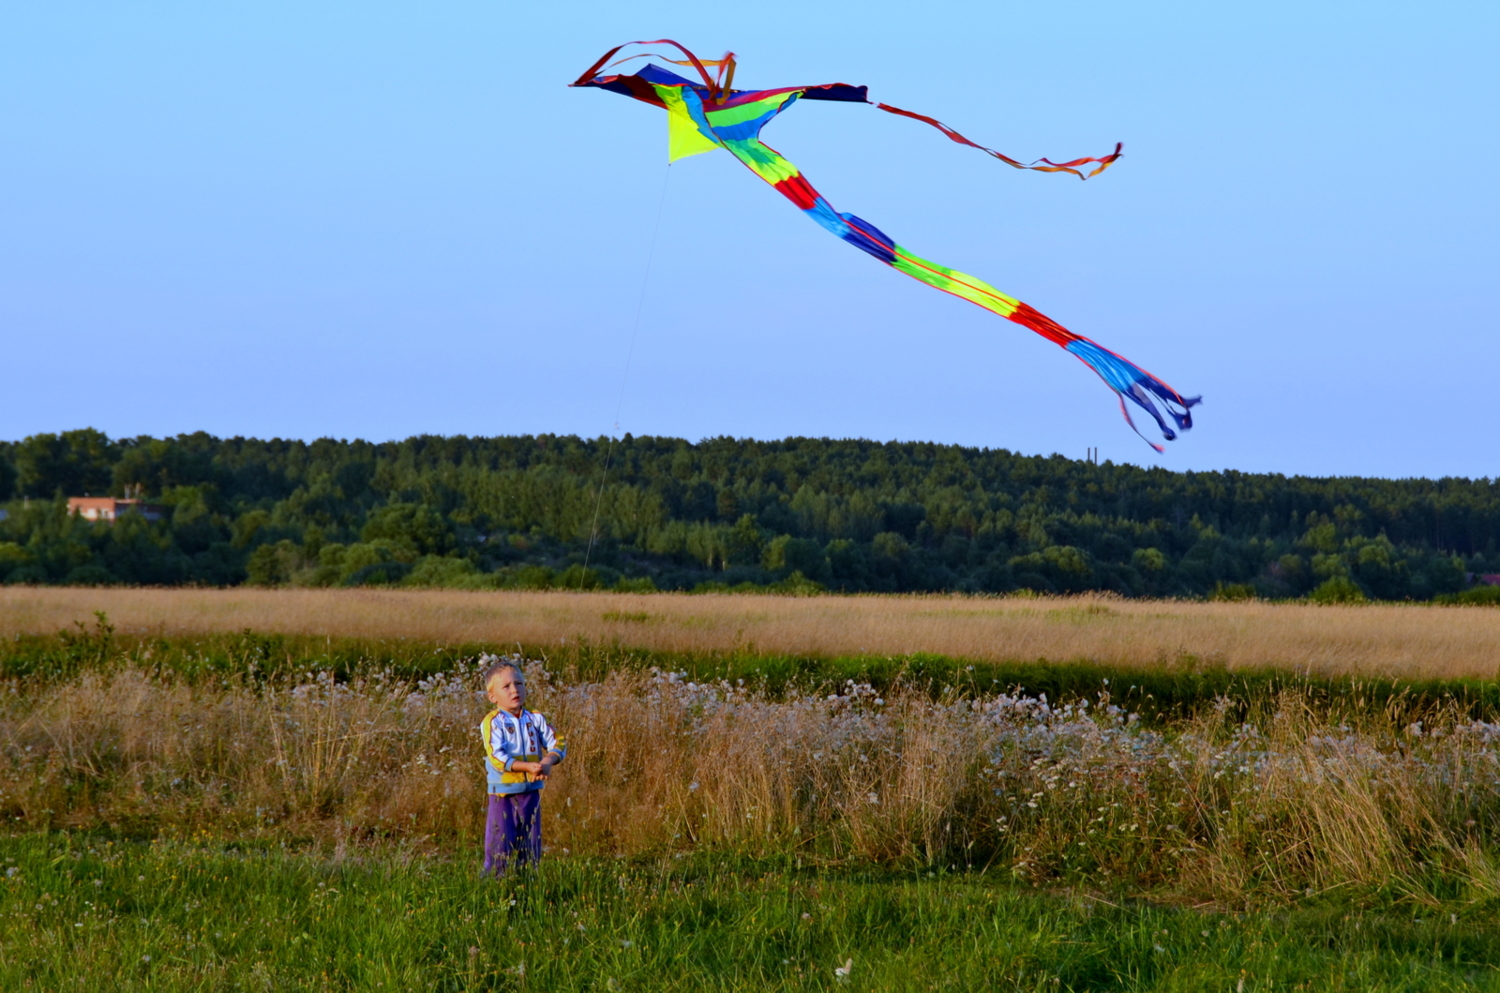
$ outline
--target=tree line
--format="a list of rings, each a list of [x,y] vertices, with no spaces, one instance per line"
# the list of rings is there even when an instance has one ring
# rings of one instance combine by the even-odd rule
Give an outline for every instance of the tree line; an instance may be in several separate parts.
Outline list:
[[[396,442],[221,439],[204,433],[119,439],[85,428],[0,443],[0,581],[12,583],[319,586],[393,584],[482,588],[567,586],[673,590],[751,588],[860,591],[1072,592],[1111,590],[1126,595],[1428,599],[1461,594],[1476,574],[1500,573],[1500,482],[1488,479],[1318,478],[1232,472],[1181,472],[941,444],[796,438],[774,441],[640,437],[582,439],[574,436],[416,437]],[[66,497],[130,493],[162,508],[161,521],[127,513],[114,525],[69,515]]]

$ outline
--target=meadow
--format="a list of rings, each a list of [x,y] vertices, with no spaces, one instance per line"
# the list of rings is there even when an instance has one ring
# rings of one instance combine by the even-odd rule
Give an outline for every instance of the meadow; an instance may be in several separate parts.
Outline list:
[[[421,991],[845,990],[1160,991],[1442,991],[1499,989],[1500,934],[1487,905],[1415,906],[1386,900],[1359,907],[1317,900],[1279,913],[1231,914],[1060,891],[1040,894],[978,875],[921,871],[857,873],[705,856],[682,860],[552,859],[536,873],[498,883],[475,878],[473,851],[449,859],[397,850],[336,855],[270,846],[170,842],[128,843],[88,835],[0,838],[0,986],[8,990]]]
[[[1108,667],[1150,670],[1186,655],[1232,669],[1276,668],[1321,676],[1359,675],[1427,679],[1495,678],[1500,667],[1500,609],[1389,604],[1350,606],[1285,603],[1136,600],[1100,595],[1069,597],[668,595],[507,591],[183,589],[0,587],[0,637],[55,632],[104,610],[121,633],[173,637],[245,630],[319,638],[401,639],[441,646],[475,644],[548,653],[578,642],[686,655],[907,656],[927,654],[975,662],[1087,660]]]
[[[1497,611],[1482,608],[1316,607],[1078,599],[800,598],[596,594],[8,589],[0,634],[0,849],[7,858],[0,919],[0,981],[8,988],[63,989],[123,976],[136,989],[743,989],[1274,989],[1491,989],[1500,959],[1500,726],[1492,658]],[[535,705],[568,735],[569,757],[545,793],[549,858],[540,872],[497,883],[475,879],[483,781],[474,727],[486,709],[474,679],[483,655],[511,647],[525,663]],[[1360,650],[1380,643],[1389,652],[1375,665]],[[1218,651],[1193,653],[1193,631]]]
[[[1424,902],[1459,891],[1484,901],[1500,895],[1500,725],[1440,703],[1394,716],[1390,706],[1319,705],[1294,689],[1240,707],[1219,701],[1186,718],[1149,721],[1112,703],[1107,692],[1062,703],[996,691],[966,693],[848,683],[831,692],[696,682],[658,670],[618,671],[599,681],[569,681],[534,663],[527,666],[534,706],[567,732],[567,770],[548,788],[545,826],[552,850],[567,855],[634,857],[713,851],[754,858],[781,856],[829,866],[876,865],[998,871],[1023,886],[1076,885],[1234,906],[1261,905],[1341,888],[1396,889]],[[475,843],[481,832],[482,771],[474,730],[485,710],[471,664],[417,682],[375,670],[340,681],[331,674],[186,679],[137,665],[100,666],[0,696],[0,815],[18,829],[103,831],[121,837],[313,843],[336,848],[397,841],[438,850]]]

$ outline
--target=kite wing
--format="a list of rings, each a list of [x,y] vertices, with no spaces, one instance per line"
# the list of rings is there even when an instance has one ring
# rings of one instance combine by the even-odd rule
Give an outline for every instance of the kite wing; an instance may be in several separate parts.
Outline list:
[[[630,45],[672,45],[686,58],[679,60],[652,54],[643,55],[696,70],[698,82],[650,63],[632,75],[599,75],[608,61],[627,45],[612,49],[571,85],[606,89],[666,109],[669,125],[669,160],[724,148],[827,230],[892,267],[931,286],[964,299],[1030,329],[1062,347],[1093,369],[1119,397],[1121,410],[1130,426],[1138,432],[1125,401],[1131,401],[1153,417],[1166,440],[1176,439],[1176,430],[1191,429],[1191,410],[1202,398],[1185,397],[1154,375],[981,280],[914,255],[870,223],[854,215],[837,211],[807,182],[795,165],[760,140],[760,132],[773,118],[800,99],[869,103],[866,87],[839,83],[753,91],[732,89],[735,62],[732,53],[719,60],[701,60],[673,41],[663,40]],[[876,108],[931,124],[954,141],[979,149],[1012,167],[1047,172],[1065,172],[1086,180],[1108,168],[1122,154],[1119,144],[1109,155],[1057,163],[1044,158],[1027,164],[975,143],[935,119],[876,102]],[[1146,439],[1159,453],[1164,448]]]

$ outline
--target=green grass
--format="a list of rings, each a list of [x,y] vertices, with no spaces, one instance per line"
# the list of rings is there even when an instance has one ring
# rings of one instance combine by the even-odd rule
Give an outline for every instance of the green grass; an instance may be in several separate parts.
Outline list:
[[[1491,906],[1417,906],[1371,896],[1268,913],[1236,915],[1034,890],[983,875],[830,871],[779,863],[731,862],[705,855],[659,861],[553,858],[537,872],[498,882],[477,878],[476,857],[364,851],[349,855],[208,843],[132,843],[85,835],[33,834],[0,839],[0,987],[9,990],[775,990],[1425,990],[1500,989],[1500,933]],[[852,960],[847,979],[834,969]]]

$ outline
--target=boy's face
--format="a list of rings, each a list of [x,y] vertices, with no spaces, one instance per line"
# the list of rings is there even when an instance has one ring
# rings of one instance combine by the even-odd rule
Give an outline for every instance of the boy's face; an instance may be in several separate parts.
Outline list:
[[[505,668],[490,678],[486,687],[487,697],[496,707],[519,717],[525,700],[526,692],[524,677],[514,669]]]

